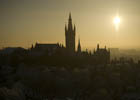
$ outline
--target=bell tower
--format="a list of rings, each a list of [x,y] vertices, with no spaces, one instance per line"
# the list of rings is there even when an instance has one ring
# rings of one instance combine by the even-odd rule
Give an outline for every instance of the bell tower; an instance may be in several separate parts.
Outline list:
[[[71,13],[69,13],[68,25],[69,26],[65,25],[65,41],[66,49],[70,52],[75,52],[75,39],[76,31],[75,24],[73,28],[72,22]]]

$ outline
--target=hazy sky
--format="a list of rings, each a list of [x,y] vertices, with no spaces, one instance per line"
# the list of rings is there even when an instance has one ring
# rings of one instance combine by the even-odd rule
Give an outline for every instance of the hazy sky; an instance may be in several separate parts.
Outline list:
[[[36,42],[43,43],[55,43],[57,42],[65,44],[65,34],[64,30],[65,22],[67,25],[69,12],[71,12],[72,16],[73,22],[76,26],[77,33],[76,34],[76,42],[78,41],[78,37],[80,37],[81,41],[82,48],[94,48],[98,42],[103,48],[105,44],[107,47],[130,48],[140,48],[140,0],[0,0],[0,48],[10,46],[21,46],[27,48],[31,46],[31,44],[35,44]],[[113,21],[114,17],[119,14],[121,22],[118,31],[116,31]]]

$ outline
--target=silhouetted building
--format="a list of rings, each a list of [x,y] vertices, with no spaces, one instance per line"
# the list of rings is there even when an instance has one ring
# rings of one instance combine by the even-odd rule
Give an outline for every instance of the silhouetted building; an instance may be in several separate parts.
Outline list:
[[[57,49],[61,48],[64,46],[57,43],[55,44],[56,43],[52,44],[46,44],[36,43],[34,47],[32,44],[31,53],[30,52],[31,55],[40,56],[46,54],[50,56],[56,53]]]
[[[42,44],[36,43],[35,48],[39,50],[45,50],[50,51],[54,51],[61,46],[57,43],[55,44]]]
[[[94,61],[98,63],[105,63],[110,62],[110,51],[105,48],[107,47],[103,48],[100,48],[98,43],[96,51],[94,50],[93,54],[92,52],[88,52],[88,50],[86,51],[82,51],[81,48],[80,40],[79,38],[77,49],[77,53],[75,50],[75,39],[76,31],[75,24],[73,27],[72,21],[71,14],[70,12],[68,21],[68,25],[69,26],[65,25],[65,41],[66,47],[64,47],[64,46],[57,43],[55,44],[44,44],[36,43],[35,46],[32,45],[30,54],[34,56],[34,55],[37,56],[41,56],[45,54],[45,55],[52,56],[52,55],[55,56],[67,57],[67,56],[76,58],[77,55],[80,59],[88,57],[89,60],[90,58],[90,61]]]
[[[94,53],[96,60],[100,61],[98,62],[102,62],[109,63],[110,61],[110,50],[107,50],[105,45],[105,48],[101,48],[100,49],[99,44],[97,44],[97,49],[98,50],[94,51]]]
[[[70,52],[75,52],[75,41],[76,29],[74,24],[74,26],[73,28],[72,21],[71,14],[70,12],[68,22],[68,26],[65,25],[65,37],[66,49]]]

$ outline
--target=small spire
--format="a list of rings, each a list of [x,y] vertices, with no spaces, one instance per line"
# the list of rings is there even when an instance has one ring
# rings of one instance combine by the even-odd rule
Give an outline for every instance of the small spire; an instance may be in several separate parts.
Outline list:
[[[31,49],[35,48],[34,47],[32,43]]]
[[[80,43],[80,35],[77,37],[79,37],[78,40],[78,46]]]
[[[78,44],[78,52],[81,52],[81,48],[80,39],[79,37]]]
[[[69,14],[69,19],[73,19],[71,17],[71,11]]]
[[[99,44],[97,44],[97,50],[99,50]]]
[[[79,36],[78,42],[80,45],[80,38]]]
[[[76,27],[74,23],[74,31],[76,31]]]

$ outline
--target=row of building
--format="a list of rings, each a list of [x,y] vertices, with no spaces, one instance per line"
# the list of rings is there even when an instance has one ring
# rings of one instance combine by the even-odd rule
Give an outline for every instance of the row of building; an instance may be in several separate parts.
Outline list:
[[[82,51],[81,49],[80,38],[78,42],[77,51],[75,47],[77,46],[75,44],[76,40],[75,42],[76,36],[76,26],[72,24],[72,20],[71,13],[69,14],[68,25],[65,25],[65,46],[62,44],[57,43],[53,44],[47,44],[37,43],[34,45],[32,45],[31,50],[31,55],[37,55],[35,56],[44,55],[42,54],[47,53],[49,56],[54,55],[57,53],[69,56],[96,56],[97,58],[104,59],[109,62],[110,60],[110,50],[105,48],[100,48],[98,43],[97,47],[92,53],[87,51]]]

